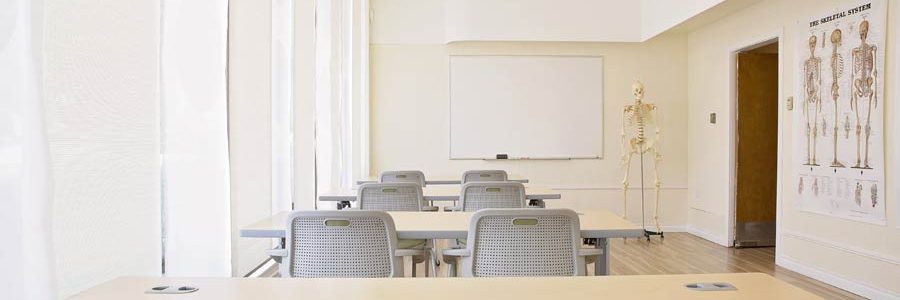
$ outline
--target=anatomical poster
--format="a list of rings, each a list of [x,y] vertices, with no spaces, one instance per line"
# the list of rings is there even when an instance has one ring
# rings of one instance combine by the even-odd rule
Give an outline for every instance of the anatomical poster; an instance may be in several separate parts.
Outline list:
[[[844,6],[800,22],[796,33],[797,77],[795,99],[793,145],[794,188],[796,207],[800,210],[875,224],[885,224],[884,146],[884,128],[883,124],[886,23],[886,0],[872,0]]]

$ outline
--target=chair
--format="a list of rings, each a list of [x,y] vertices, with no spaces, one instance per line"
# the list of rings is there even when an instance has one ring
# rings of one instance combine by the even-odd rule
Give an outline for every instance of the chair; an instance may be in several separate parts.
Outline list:
[[[426,182],[424,173],[420,171],[385,171],[379,174],[379,182],[384,183],[407,182],[414,182],[425,188]]]
[[[508,177],[507,172],[503,170],[471,170],[463,173],[462,182],[464,184],[469,182],[490,181],[507,181]]]
[[[471,182],[463,185],[461,189],[460,202],[457,206],[448,208],[447,210],[458,211],[476,211],[486,208],[522,208],[526,207],[526,199],[525,188],[523,184],[515,182]]]
[[[459,274],[464,277],[527,277],[550,276],[581,276],[586,274],[584,260],[586,256],[597,256],[603,252],[599,249],[582,249],[579,218],[574,211],[567,209],[485,209],[475,213],[470,220],[467,248],[444,250],[445,257],[456,257],[459,261]]]
[[[419,184],[411,182],[397,182],[395,183],[370,183],[361,185],[358,189],[357,205],[359,210],[392,211],[438,211],[438,207],[428,206],[423,206],[423,195],[422,188]],[[435,270],[436,266],[431,260],[433,248],[432,243],[424,239],[400,239],[398,247],[401,249],[408,249],[421,251],[412,257],[412,267],[413,277],[415,277],[416,271],[416,264],[428,261],[430,262],[426,266],[426,274],[431,270]]]
[[[332,278],[403,277],[402,256],[412,255],[415,251],[399,249],[395,226],[391,216],[384,212],[372,211],[343,211],[295,211],[287,218],[286,249],[269,250],[269,255],[282,257],[280,271],[281,277]]]

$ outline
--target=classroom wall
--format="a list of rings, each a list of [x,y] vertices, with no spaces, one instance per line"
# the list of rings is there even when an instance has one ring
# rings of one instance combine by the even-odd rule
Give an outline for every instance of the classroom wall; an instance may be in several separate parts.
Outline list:
[[[53,233],[59,296],[65,298],[81,290],[123,275],[156,276],[161,272],[160,215],[159,58],[160,1],[98,0],[78,1],[44,0],[44,54],[43,79],[47,133],[51,159],[53,194]]]
[[[777,249],[777,264],[868,297],[879,298],[900,298],[900,286],[895,285],[900,273],[900,235],[897,201],[898,124],[895,119],[897,107],[897,37],[900,1],[889,0],[888,36],[885,109],[886,161],[890,167],[886,168],[886,182],[895,188],[887,193],[887,226],[866,224],[794,210],[793,194],[787,191],[791,187],[792,129],[792,117],[797,112],[785,110],[785,99],[793,94],[795,65],[796,22],[831,10],[834,5],[844,6],[859,2],[831,0],[770,0],[761,2],[691,32],[688,37],[689,153],[689,178],[690,194],[689,225],[691,232],[722,244],[727,244],[729,185],[728,155],[733,150],[729,143],[729,134],[733,131],[729,114],[733,107],[729,93],[730,52],[766,39],[774,34],[782,34],[782,96],[778,105],[781,111],[782,167],[779,239]],[[707,123],[710,112],[718,113],[719,121],[716,125]],[[801,105],[795,97],[795,109]]]
[[[686,223],[687,123],[687,40],[685,35],[663,35],[644,43],[512,42],[462,42],[445,45],[440,38],[443,33],[443,5],[441,0],[373,0],[372,5],[374,13],[372,21],[370,127],[371,133],[371,176],[385,170],[406,169],[420,169],[433,178],[457,178],[467,169],[507,169],[513,177],[530,179],[532,185],[562,187],[563,200],[547,200],[549,207],[567,207],[579,209],[604,209],[622,213],[620,146],[621,108],[632,101],[631,84],[636,80],[642,80],[646,87],[646,100],[658,104],[661,116],[663,159],[660,165],[663,188],[661,195],[661,223],[671,230],[680,230]],[[560,161],[449,161],[449,99],[448,90],[449,54],[559,54],[604,55],[605,90],[604,159]],[[633,190],[630,195],[629,220],[640,222],[638,190]],[[632,187],[639,186],[638,168],[634,166],[631,179]],[[652,216],[652,197],[648,192],[647,219]]]

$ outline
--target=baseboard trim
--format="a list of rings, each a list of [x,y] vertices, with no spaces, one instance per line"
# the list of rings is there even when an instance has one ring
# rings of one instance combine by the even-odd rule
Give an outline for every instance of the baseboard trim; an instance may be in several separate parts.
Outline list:
[[[803,275],[815,279],[858,295],[864,297],[871,299],[900,299],[900,294],[889,291],[876,288],[863,283],[848,279],[834,273],[811,266],[805,265],[798,260],[786,255],[781,255],[776,258],[776,264],[780,266]]]
[[[688,226],[686,232],[699,237],[720,245],[726,247],[731,247],[730,243],[727,242],[727,238],[721,237],[704,231],[692,226]]]
[[[900,258],[875,252],[854,246],[833,242],[812,236],[789,230],[782,230],[782,236],[820,245],[825,247],[855,255],[882,262],[900,266]]]

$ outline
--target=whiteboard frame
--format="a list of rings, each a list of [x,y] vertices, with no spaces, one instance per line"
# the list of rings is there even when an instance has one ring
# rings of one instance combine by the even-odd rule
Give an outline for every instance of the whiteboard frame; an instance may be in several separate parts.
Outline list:
[[[448,139],[447,150],[448,159],[461,161],[470,160],[500,161],[509,160],[583,160],[594,159],[601,160],[605,158],[606,142],[605,144],[606,132],[606,77],[606,59],[604,55],[600,55],[580,54],[576,55],[558,54],[449,54],[447,61],[448,79],[447,83],[448,97],[448,124],[447,135]],[[600,58],[602,62],[602,68],[600,72],[602,79],[601,108],[600,113],[603,118],[600,130],[601,134],[600,141],[600,153],[596,156],[551,157],[510,157],[506,159],[499,159],[495,157],[461,157],[453,158],[452,153],[452,101],[453,97],[452,92],[452,58],[455,57],[524,57],[561,57],[584,58]]]

